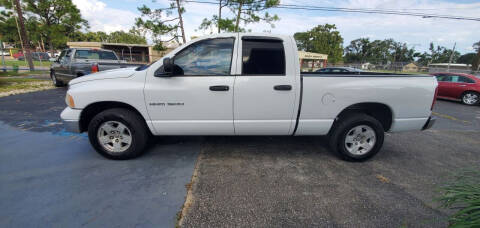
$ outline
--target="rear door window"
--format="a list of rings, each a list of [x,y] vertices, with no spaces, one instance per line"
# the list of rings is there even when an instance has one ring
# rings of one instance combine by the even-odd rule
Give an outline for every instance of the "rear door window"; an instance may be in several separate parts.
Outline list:
[[[273,40],[265,39],[244,39],[242,43],[242,75],[285,75],[286,68],[285,61],[285,53],[283,44],[283,40],[271,39]]]
[[[464,83],[475,83],[475,81],[467,77],[463,76],[459,76],[459,82]]]

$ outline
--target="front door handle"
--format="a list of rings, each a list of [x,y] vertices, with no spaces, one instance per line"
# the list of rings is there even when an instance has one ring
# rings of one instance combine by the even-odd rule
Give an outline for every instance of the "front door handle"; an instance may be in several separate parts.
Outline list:
[[[275,90],[287,91],[292,90],[292,86],[290,85],[275,85],[274,87],[274,91]]]
[[[225,85],[218,85],[214,86],[210,86],[209,89],[212,91],[227,91],[229,90],[229,86]]]

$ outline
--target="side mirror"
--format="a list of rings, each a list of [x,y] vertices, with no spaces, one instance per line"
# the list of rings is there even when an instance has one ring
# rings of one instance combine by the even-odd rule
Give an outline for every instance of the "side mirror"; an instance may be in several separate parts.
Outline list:
[[[163,64],[164,72],[171,75],[173,72],[174,64],[173,66],[173,61],[168,57],[167,57],[163,59]]]
[[[163,59],[163,71],[159,69],[154,73],[154,76],[157,77],[169,77],[173,75],[173,64],[171,59],[167,57]]]

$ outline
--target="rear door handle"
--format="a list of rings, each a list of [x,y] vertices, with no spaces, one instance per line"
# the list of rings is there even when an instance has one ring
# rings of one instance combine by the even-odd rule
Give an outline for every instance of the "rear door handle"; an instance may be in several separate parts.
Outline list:
[[[212,91],[227,91],[229,90],[229,86],[225,85],[218,85],[214,86],[210,86],[209,89]]]
[[[459,85],[461,87],[466,87],[466,85],[461,85],[463,84]]]
[[[290,85],[275,85],[274,87],[274,91],[275,90],[287,91],[292,90],[292,86]]]

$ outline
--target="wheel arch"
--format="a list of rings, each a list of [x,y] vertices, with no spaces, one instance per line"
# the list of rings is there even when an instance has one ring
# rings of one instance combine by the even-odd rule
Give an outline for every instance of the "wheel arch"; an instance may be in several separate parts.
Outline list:
[[[101,101],[93,103],[92,103],[86,106],[82,111],[80,115],[79,125],[80,129],[80,133],[88,130],[88,126],[93,117],[99,113],[108,109],[117,108],[124,108],[134,112],[142,118],[150,134],[152,134],[151,130],[148,125],[145,118],[144,117],[136,108],[128,104],[123,102],[113,101]]]
[[[373,102],[365,102],[353,104],[343,109],[336,117],[334,121],[333,126],[338,121],[342,119],[346,116],[355,113],[363,113],[368,115],[376,119],[381,123],[383,127],[385,132],[390,130],[392,126],[394,115],[393,110],[387,105],[383,103]]]

